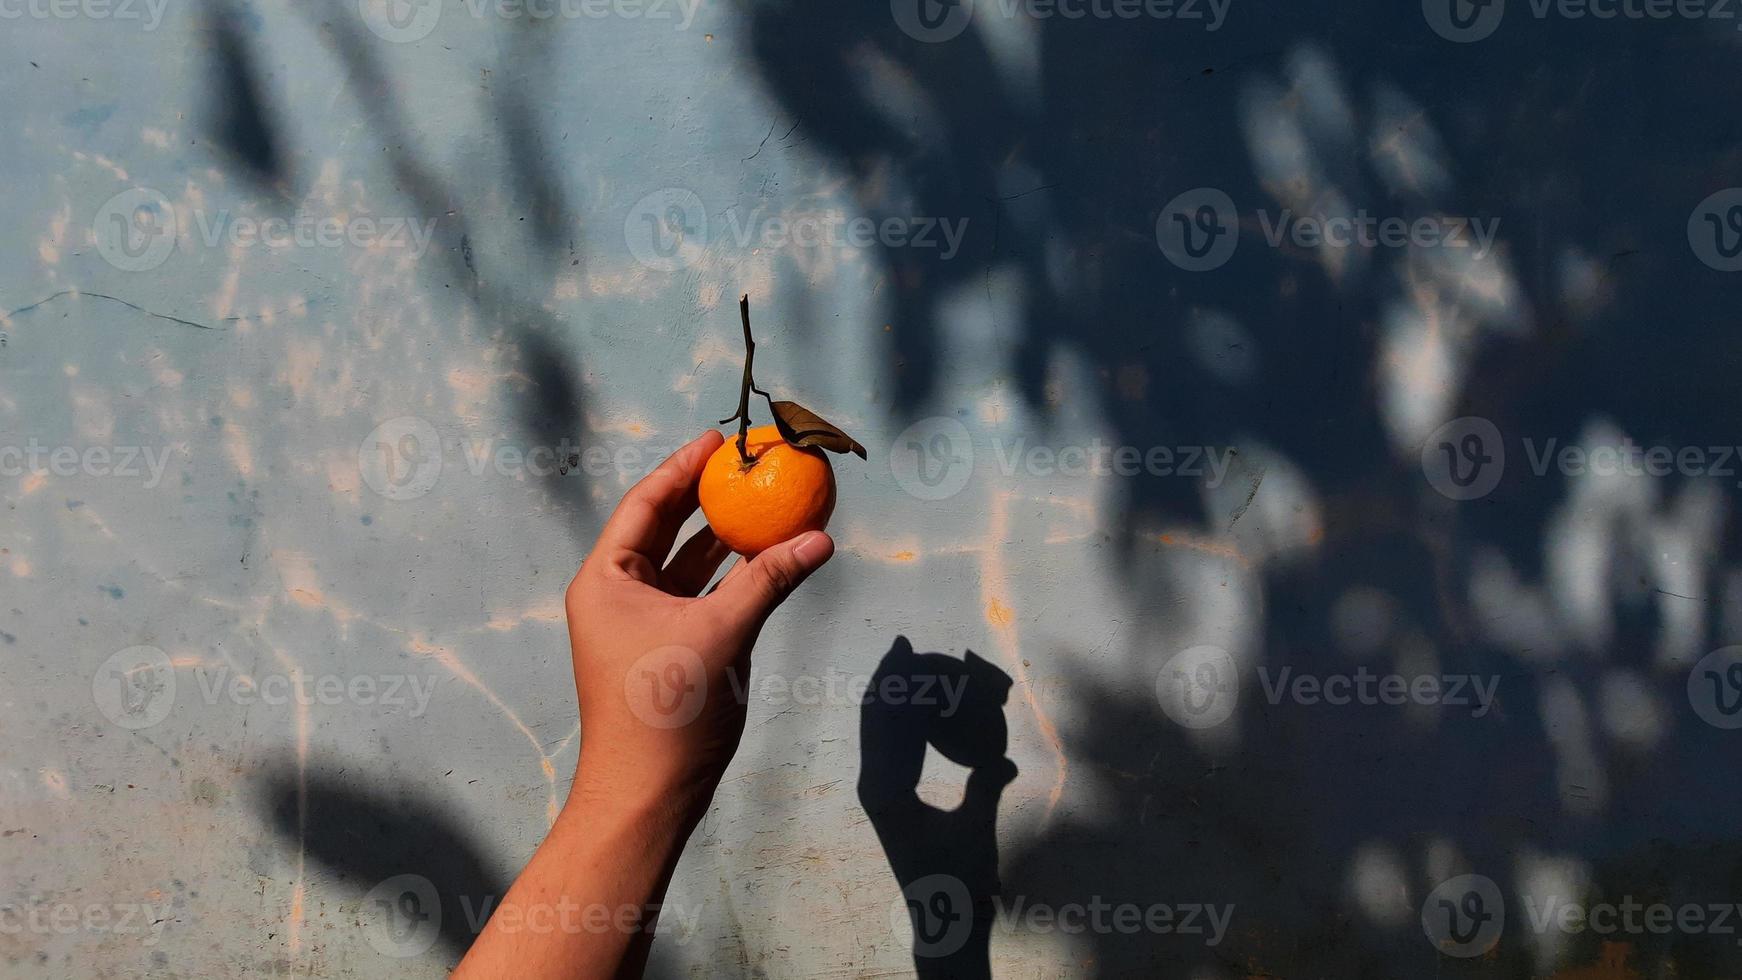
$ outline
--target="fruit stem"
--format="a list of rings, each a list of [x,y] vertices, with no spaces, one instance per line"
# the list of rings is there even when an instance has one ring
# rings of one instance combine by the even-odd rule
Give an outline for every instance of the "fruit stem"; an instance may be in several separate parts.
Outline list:
[[[751,391],[754,387],[753,374],[753,363],[755,346],[751,331],[749,312],[749,297],[747,293],[741,295],[740,308],[746,354],[737,419],[739,423],[739,431],[737,439],[737,447],[743,466],[747,469],[755,462],[747,451],[747,435],[749,424],[749,411]]]
[[[759,394],[769,401],[771,413],[774,409],[774,403],[770,394],[754,385],[753,366],[755,346],[751,331],[749,312],[749,298],[747,293],[740,296],[740,308],[746,351],[739,404],[736,414],[720,421],[721,426],[736,421],[740,424],[736,443],[743,467],[747,470],[755,463],[756,458],[747,452],[747,434],[750,423],[749,410],[751,393]]]

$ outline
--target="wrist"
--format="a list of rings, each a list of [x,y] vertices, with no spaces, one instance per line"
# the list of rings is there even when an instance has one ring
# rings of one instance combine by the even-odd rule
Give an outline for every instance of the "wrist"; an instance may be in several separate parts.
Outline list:
[[[719,776],[701,776],[653,771],[645,767],[624,767],[621,763],[593,758],[583,749],[577,767],[574,781],[564,811],[586,812],[591,820],[611,813],[633,821],[680,827],[686,833],[698,823],[711,800],[719,781]]]

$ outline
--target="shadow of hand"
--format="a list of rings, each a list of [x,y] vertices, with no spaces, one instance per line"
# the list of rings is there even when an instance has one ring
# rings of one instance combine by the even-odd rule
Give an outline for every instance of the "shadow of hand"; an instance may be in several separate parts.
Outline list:
[[[920,976],[989,977],[989,942],[999,881],[995,825],[1001,792],[1018,775],[1016,765],[1006,757],[1007,731],[1003,710],[1012,681],[1007,674],[970,651],[962,661],[940,654],[916,654],[906,637],[898,637],[874,674],[861,711],[861,771],[857,792],[901,887],[913,929],[916,973]],[[961,806],[945,811],[921,800],[917,791],[928,746],[970,770]]]

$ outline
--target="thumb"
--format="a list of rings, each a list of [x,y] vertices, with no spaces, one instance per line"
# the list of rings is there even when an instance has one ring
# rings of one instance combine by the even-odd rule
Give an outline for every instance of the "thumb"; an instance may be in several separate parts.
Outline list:
[[[736,620],[758,628],[777,607],[814,571],[828,561],[834,551],[834,542],[825,532],[812,531],[767,549],[748,561],[742,569],[726,578],[709,598]]]

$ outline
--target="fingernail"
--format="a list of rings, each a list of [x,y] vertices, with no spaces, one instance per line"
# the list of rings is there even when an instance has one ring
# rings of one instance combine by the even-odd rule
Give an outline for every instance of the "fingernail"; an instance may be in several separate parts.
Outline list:
[[[811,531],[802,536],[794,545],[793,556],[796,562],[806,571],[814,570],[826,562],[833,552],[834,544],[832,540],[826,533],[819,531]]]

